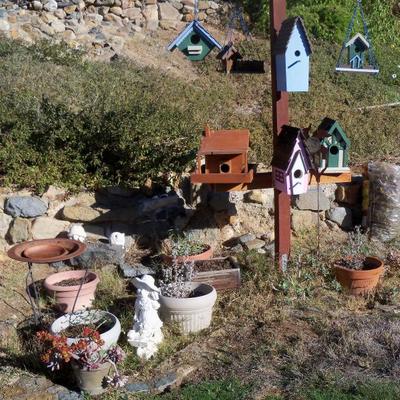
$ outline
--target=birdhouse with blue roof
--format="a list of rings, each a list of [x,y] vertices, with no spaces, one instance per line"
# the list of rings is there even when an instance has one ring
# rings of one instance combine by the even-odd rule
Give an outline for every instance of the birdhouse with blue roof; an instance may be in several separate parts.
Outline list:
[[[369,43],[362,34],[358,33],[353,37],[345,45],[348,50],[348,56],[349,64],[352,69],[358,69],[362,68],[365,62],[365,58],[366,53],[370,47]]]
[[[186,26],[186,27],[178,36],[174,41],[169,44],[168,50],[172,52],[177,48],[191,61],[202,61],[215,47],[219,50],[222,50],[222,45],[201,25],[199,21],[195,20]]]
[[[310,56],[312,51],[311,44],[306,31],[303,21],[301,17],[293,17],[284,21],[278,35],[276,45],[274,50],[276,63],[277,90],[287,92],[305,92],[309,90]]]
[[[315,155],[315,164],[319,166],[320,172],[327,173],[341,173],[350,171],[349,164],[349,157],[350,141],[344,130],[337,121],[326,117],[323,120],[319,126],[315,135],[320,141],[321,145],[321,151]]]

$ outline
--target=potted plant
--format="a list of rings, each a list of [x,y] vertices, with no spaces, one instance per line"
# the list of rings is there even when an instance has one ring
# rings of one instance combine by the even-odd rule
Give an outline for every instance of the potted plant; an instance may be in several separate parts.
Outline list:
[[[349,233],[348,242],[342,247],[343,257],[334,263],[334,271],[336,278],[343,288],[351,295],[361,295],[370,293],[375,289],[384,272],[384,265],[383,261],[376,257],[368,256],[369,248],[365,237],[358,228],[354,233]]]
[[[97,331],[98,331],[103,342],[103,349],[106,350],[117,343],[121,332],[121,326],[120,322],[116,316],[109,312],[101,310],[87,310],[63,315],[54,321],[50,328],[50,332],[55,335],[66,337],[68,345],[71,345],[79,340],[76,335],[85,327],[91,327]]]
[[[163,261],[166,263],[172,264],[174,259],[179,263],[210,259],[212,257],[213,253],[211,246],[195,240],[189,235],[183,235],[173,234],[167,239],[163,241],[162,245]]]
[[[97,285],[99,281],[99,277],[95,272],[86,270],[72,270],[52,274],[44,280],[44,286],[48,293],[53,296],[57,307],[61,311],[67,313],[75,311],[82,310],[86,308],[90,308],[94,299]]]
[[[173,321],[178,323],[181,330],[184,334],[199,331],[206,328],[210,325],[212,317],[212,312],[217,296],[215,288],[208,284],[192,282],[194,263],[186,261],[182,263],[175,261],[172,264],[166,265],[161,268],[162,279],[160,281],[160,309],[161,319],[165,322]]]
[[[77,335],[77,341],[69,345],[67,338],[62,335],[54,335],[46,331],[41,331],[37,333],[37,337],[42,345],[44,351],[40,359],[45,363],[47,367],[53,371],[58,370],[66,363],[70,363],[76,379],[78,387],[82,390],[92,395],[104,393],[108,387],[121,387],[126,383],[127,379],[119,374],[117,364],[123,360],[125,355],[121,348],[115,345],[105,350],[103,347],[104,343],[98,331],[84,325],[81,330]]]

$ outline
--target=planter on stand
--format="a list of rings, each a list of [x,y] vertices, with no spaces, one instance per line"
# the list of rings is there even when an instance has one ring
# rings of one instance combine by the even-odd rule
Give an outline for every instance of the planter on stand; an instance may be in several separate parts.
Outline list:
[[[116,316],[109,312],[101,310],[89,310],[71,314],[66,314],[54,321],[50,329],[51,333],[56,335],[62,333],[72,326],[83,326],[93,324],[99,326],[100,336],[104,343],[102,347],[103,350],[107,350],[112,346],[117,344],[121,331],[121,326],[120,322]],[[71,345],[79,340],[79,338],[69,337],[67,339],[67,344]],[[101,322],[106,321],[106,324]]]
[[[99,281],[97,274],[91,271],[79,270],[55,273],[47,277],[44,282],[44,287],[50,295],[54,297],[57,307],[63,312],[68,313],[85,309],[90,308],[94,299],[97,285]]]
[[[161,319],[165,322],[171,321],[179,324],[181,331],[185,334],[193,332],[197,332],[208,327],[211,323],[213,307],[216,301],[217,295],[216,290],[211,285],[200,283],[188,283],[188,284],[192,290],[192,296],[187,298],[168,297],[161,295],[160,298],[160,309]]]
[[[363,268],[359,270],[350,269],[336,264],[334,266],[334,272],[337,280],[348,294],[353,295],[362,295],[370,293],[374,291],[378,283],[384,272],[384,264],[379,258],[373,257],[366,257]]]

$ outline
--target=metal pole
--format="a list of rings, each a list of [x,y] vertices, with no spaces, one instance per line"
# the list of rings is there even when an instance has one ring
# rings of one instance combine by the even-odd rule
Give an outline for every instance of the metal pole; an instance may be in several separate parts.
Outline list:
[[[286,0],[270,0],[270,29],[271,51],[271,71],[272,93],[273,116],[274,152],[277,140],[283,125],[288,124],[289,120],[288,99],[288,92],[277,92],[275,54],[274,49],[278,34],[281,27],[282,23],[286,18]],[[276,260],[279,266],[280,270],[285,271],[290,253],[291,231],[290,202],[290,196],[275,189],[274,197],[275,213],[275,250]]]

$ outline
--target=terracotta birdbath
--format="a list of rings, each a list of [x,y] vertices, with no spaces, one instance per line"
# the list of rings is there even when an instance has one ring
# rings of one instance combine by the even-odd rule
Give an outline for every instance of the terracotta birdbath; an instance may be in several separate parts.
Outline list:
[[[23,242],[12,247],[7,253],[9,257],[15,260],[25,262],[28,264],[28,272],[26,278],[26,288],[36,324],[38,324],[41,318],[38,291],[35,281],[33,277],[32,266],[34,263],[39,264],[53,263],[70,259],[78,256],[86,250],[86,244],[74,240],[62,238],[57,238],[53,239],[43,239]],[[32,286],[34,292],[35,300],[32,297],[29,286]]]

